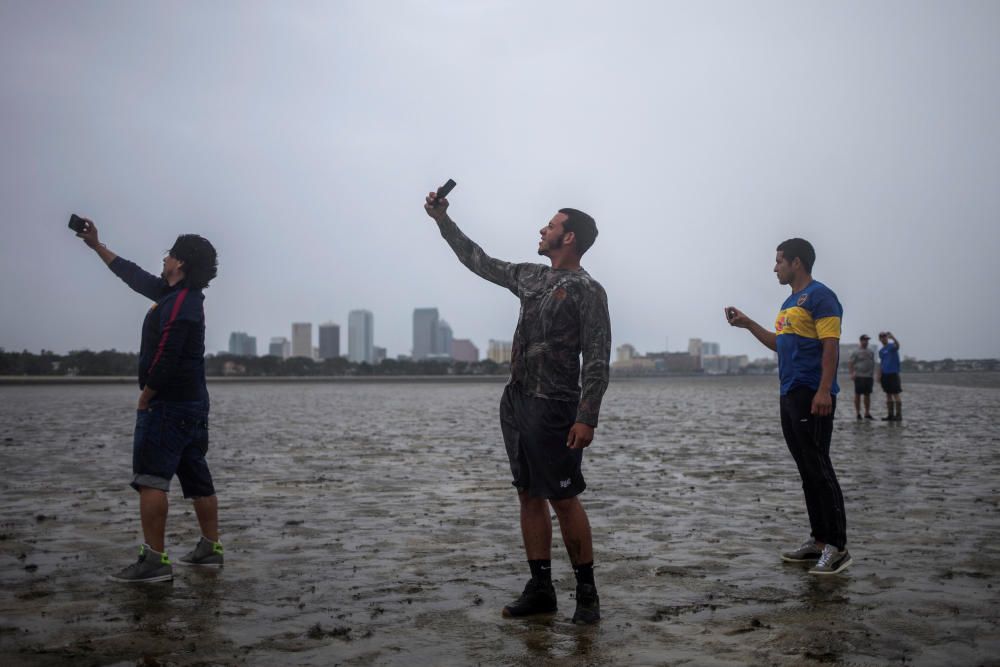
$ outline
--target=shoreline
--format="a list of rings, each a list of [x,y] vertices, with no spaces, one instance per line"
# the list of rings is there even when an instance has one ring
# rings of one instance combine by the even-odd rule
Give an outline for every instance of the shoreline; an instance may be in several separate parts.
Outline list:
[[[341,384],[424,384],[433,383],[456,384],[498,383],[509,381],[509,374],[495,375],[383,375],[361,376],[207,376],[208,384],[318,384],[322,383]],[[974,386],[980,388],[1000,388],[1000,371],[950,371],[946,372],[911,372],[903,376],[904,391],[908,382],[921,385]],[[18,376],[0,375],[0,386],[115,385],[137,384],[136,376],[62,376],[28,375]],[[777,375],[730,375],[684,374],[679,373],[669,375],[631,376],[610,376],[611,384],[622,383],[647,382],[654,383],[696,379],[711,381],[752,378],[777,381]],[[838,374],[842,395],[853,395],[852,382],[847,374]]]

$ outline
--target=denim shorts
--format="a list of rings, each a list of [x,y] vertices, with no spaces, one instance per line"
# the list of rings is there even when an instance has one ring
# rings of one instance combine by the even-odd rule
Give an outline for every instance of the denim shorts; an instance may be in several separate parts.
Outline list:
[[[137,411],[133,445],[133,479],[130,485],[137,490],[144,486],[169,492],[171,480],[175,473],[180,481],[184,497],[189,498],[207,497],[215,494],[212,478],[205,457],[208,447],[208,403],[204,401],[177,402],[171,401],[153,401],[148,409]]]

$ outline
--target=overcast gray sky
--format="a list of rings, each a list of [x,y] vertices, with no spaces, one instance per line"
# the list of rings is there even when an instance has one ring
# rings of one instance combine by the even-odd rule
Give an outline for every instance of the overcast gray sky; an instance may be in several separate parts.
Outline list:
[[[177,233],[198,232],[213,240],[220,253],[220,275],[207,292],[208,350],[225,350],[231,330],[248,331],[264,352],[270,336],[289,336],[292,321],[338,321],[345,331],[350,308],[373,310],[376,342],[394,355],[410,353],[412,309],[436,305],[458,338],[471,338],[484,353],[488,338],[510,339],[519,307],[513,295],[472,275],[458,263],[421,207],[425,193],[450,177],[458,180],[450,212],[465,232],[494,257],[536,262],[537,231],[559,207],[574,206],[595,215],[601,235],[583,264],[608,291],[615,346],[629,341],[642,351],[685,348],[689,336],[720,342],[723,353],[765,354],[752,337],[723,323],[723,305],[737,305],[768,327],[787,292],[772,275],[775,244],[788,237],[805,236],[818,248],[814,276],[836,291],[845,307],[844,340],[888,328],[900,336],[904,353],[922,358],[1000,356],[1000,268],[1000,6],[998,2],[437,2],[1,2],[0,7],[0,348],[137,350],[145,299],[128,291],[65,226],[71,211],[93,217],[109,248],[155,272]]]

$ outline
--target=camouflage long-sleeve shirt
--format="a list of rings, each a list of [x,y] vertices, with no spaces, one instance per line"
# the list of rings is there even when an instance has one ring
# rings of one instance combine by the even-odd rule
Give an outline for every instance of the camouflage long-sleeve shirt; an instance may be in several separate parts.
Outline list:
[[[610,320],[605,289],[585,271],[559,270],[535,263],[510,263],[489,257],[480,247],[465,236],[453,221],[446,217],[439,225],[440,232],[464,265],[479,276],[508,289],[520,299],[520,313],[512,344],[511,382],[531,395],[549,399],[578,402],[577,421],[596,427],[603,395],[608,385],[611,344]],[[581,352],[583,358],[582,375],[580,361]]]

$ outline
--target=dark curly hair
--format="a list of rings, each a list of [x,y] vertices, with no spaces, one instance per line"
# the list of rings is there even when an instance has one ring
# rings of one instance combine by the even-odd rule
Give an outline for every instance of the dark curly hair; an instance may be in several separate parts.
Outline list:
[[[217,254],[215,249],[209,241],[199,235],[191,234],[183,234],[178,237],[168,254],[183,263],[182,269],[185,276],[185,282],[190,286],[197,289],[204,289],[217,274]]]
[[[595,220],[589,215],[583,212],[573,208],[561,208],[558,212],[567,216],[567,220],[563,224],[563,228],[564,232],[573,232],[576,240],[575,244],[577,252],[581,257],[592,246],[598,235],[598,232]]]

